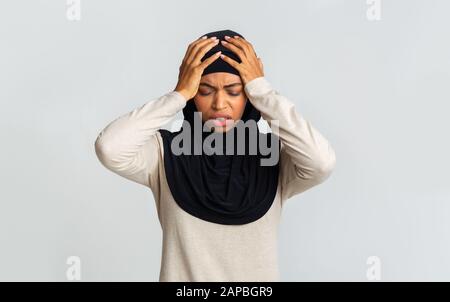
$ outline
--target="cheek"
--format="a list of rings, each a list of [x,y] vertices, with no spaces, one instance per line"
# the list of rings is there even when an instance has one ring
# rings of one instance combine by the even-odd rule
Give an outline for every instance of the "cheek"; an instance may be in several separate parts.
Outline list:
[[[193,101],[194,101],[198,111],[202,112],[202,119],[204,122],[207,118],[207,115],[211,108],[211,101],[208,100],[208,98],[202,97],[195,97]]]
[[[211,106],[211,103],[207,98],[203,97],[197,97],[193,99],[195,100],[194,101],[196,106],[199,111],[205,112],[209,110]]]
[[[242,99],[235,103],[233,111],[234,111],[235,119],[240,119],[242,116],[245,109],[247,100],[246,98],[242,98]]]

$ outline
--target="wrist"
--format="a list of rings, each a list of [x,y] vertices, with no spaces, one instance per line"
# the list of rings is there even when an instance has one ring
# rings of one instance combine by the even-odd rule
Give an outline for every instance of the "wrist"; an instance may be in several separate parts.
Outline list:
[[[185,99],[187,102],[190,98],[189,92],[188,94],[185,90],[181,89],[175,89],[173,90],[181,94]]]

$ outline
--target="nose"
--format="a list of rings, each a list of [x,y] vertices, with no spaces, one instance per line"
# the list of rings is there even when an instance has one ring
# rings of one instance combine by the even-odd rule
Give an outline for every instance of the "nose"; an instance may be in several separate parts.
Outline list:
[[[222,91],[218,91],[215,95],[212,106],[214,110],[218,110],[216,111],[222,110],[227,108],[227,106],[228,106],[226,97]]]

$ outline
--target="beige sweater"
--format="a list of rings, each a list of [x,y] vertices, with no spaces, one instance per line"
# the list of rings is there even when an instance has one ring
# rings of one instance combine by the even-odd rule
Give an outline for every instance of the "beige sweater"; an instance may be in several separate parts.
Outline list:
[[[329,176],[335,165],[335,153],[327,140],[306,120],[296,111],[293,103],[274,89],[265,77],[259,77],[247,83],[244,88],[247,96],[266,121],[279,120],[279,136],[281,141],[280,166],[280,174],[277,194],[269,211],[261,218],[254,222],[242,225],[225,225],[208,222],[195,217],[182,210],[173,199],[165,176],[162,138],[157,130],[172,119],[186,104],[186,99],[178,92],[172,91],[146,103],[130,112],[115,119],[100,132],[95,143],[96,154],[105,167],[121,176],[150,188],[153,194],[163,235],[161,267],[159,281],[279,281],[277,246],[277,233],[282,209],[287,199],[323,182]]]

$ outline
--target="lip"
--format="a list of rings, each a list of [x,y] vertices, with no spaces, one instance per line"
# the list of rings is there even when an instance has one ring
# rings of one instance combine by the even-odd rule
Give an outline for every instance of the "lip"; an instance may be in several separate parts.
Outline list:
[[[221,117],[228,119],[231,119],[231,116],[227,114],[217,113],[215,115],[214,113],[211,117],[211,119],[215,119]]]

